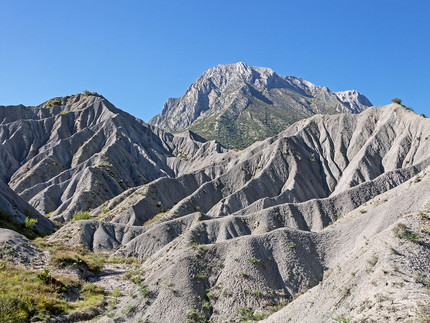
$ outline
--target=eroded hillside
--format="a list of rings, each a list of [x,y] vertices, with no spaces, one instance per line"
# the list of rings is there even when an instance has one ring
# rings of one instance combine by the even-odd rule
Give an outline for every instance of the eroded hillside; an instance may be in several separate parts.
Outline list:
[[[114,252],[114,256],[136,257],[142,265],[137,273],[140,284],[149,290],[149,294],[124,299],[110,315],[125,319],[144,317],[151,321],[214,321],[260,319],[281,308],[300,293],[305,293],[269,320],[283,322],[285,318],[315,322],[345,316],[353,309],[352,318],[378,321],[385,316],[375,312],[375,297],[354,295],[349,306],[349,296],[341,298],[332,290],[334,302],[321,305],[321,311],[306,315],[299,300],[313,294],[326,273],[353,266],[351,257],[356,257],[361,265],[356,285],[365,284],[369,277],[378,284],[379,270],[391,264],[392,260],[386,255],[390,246],[396,249],[403,239],[393,236],[393,229],[401,222],[420,239],[409,242],[409,248],[423,254],[425,266],[408,268],[410,275],[415,271],[426,278],[428,266],[428,210],[430,127],[430,122],[397,104],[384,107],[371,108],[358,115],[317,116],[296,123],[277,136],[255,144],[241,152],[227,151],[212,157],[211,162],[175,178],[162,178],[137,188],[131,189],[92,212],[92,216],[102,218],[96,221],[78,221],[66,225],[51,237],[50,241],[81,245],[97,252]],[[428,297],[423,286],[421,295],[397,310],[382,312],[389,317],[417,318]],[[368,265],[367,260],[374,254],[385,261],[380,265]],[[368,297],[370,303],[368,311],[357,310]],[[309,302],[327,302],[323,292]],[[349,288],[351,294],[360,289],[346,284],[339,289]],[[125,315],[123,309],[132,305],[132,309]],[[368,246],[374,240],[378,248]],[[422,213],[415,218],[406,215]],[[382,249],[381,238],[387,247]],[[407,254],[405,261],[414,256]]]
[[[48,233],[55,225],[37,212],[61,223],[61,228],[48,237],[31,242],[13,231],[2,230],[0,258],[34,270],[48,269],[66,282],[59,303],[73,296],[73,302],[54,320],[73,321],[92,319],[102,322],[146,321],[151,322],[211,322],[267,320],[271,322],[383,321],[428,319],[429,286],[430,180],[430,121],[397,104],[369,108],[359,114],[317,115],[295,123],[279,134],[240,151],[227,150],[215,142],[206,142],[192,132],[174,135],[148,125],[114,107],[96,93],[53,99],[37,107],[0,107],[1,156],[4,162],[0,169],[2,178],[15,192],[4,185],[1,198],[18,222],[26,219],[25,208],[32,210]],[[18,273],[19,269],[1,264],[7,272]]]

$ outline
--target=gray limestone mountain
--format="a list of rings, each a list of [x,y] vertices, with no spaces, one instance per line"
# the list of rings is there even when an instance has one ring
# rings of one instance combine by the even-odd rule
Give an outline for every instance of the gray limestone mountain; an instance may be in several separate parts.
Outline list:
[[[253,144],[242,151],[229,150],[213,141],[207,142],[192,132],[172,134],[143,122],[116,108],[100,95],[79,95],[49,100],[38,107],[0,107],[0,177],[0,208],[7,204],[9,214],[31,206],[52,220],[63,222],[58,230],[47,238],[45,243],[62,246],[82,247],[92,252],[108,254],[110,259],[136,259],[137,267],[125,273],[120,265],[109,267],[98,274],[84,277],[113,293],[108,306],[98,311],[97,322],[145,321],[150,322],[231,322],[254,321],[266,318],[268,322],[387,321],[417,321],[430,318],[430,261],[430,121],[397,104],[369,108],[358,114],[316,115],[293,124],[275,136]],[[9,250],[21,256],[12,259],[16,263],[52,266],[46,256],[28,240],[9,230],[0,230],[0,257],[11,260]],[[358,93],[348,92],[335,97],[351,109],[358,109],[361,98]],[[75,212],[88,211],[87,220],[69,221]],[[54,318],[59,321],[80,321],[82,317],[67,316]]]
[[[172,132],[178,132],[189,129],[209,140],[216,140],[225,146],[231,148],[245,148],[254,142],[277,134],[296,121],[320,113],[328,114],[339,113],[358,113],[373,105],[365,96],[356,91],[347,91],[334,93],[327,88],[318,86],[296,77],[288,76],[279,76],[271,68],[251,67],[243,63],[226,65],[219,65],[207,71],[192,84],[181,98],[169,99],[165,104],[161,113],[152,119],[149,123]]]

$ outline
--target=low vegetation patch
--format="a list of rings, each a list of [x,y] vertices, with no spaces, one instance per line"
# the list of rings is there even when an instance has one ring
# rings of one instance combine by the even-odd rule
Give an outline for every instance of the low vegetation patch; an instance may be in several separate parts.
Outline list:
[[[205,314],[201,311],[192,310],[188,311],[186,316],[187,322],[188,323],[204,323],[208,322],[208,321]]]
[[[243,278],[249,278],[249,274],[245,272],[240,272],[240,276]]]
[[[139,265],[136,258],[134,257],[111,257],[106,259],[106,263],[119,264],[124,264],[136,266],[136,267],[139,266]]]
[[[368,262],[371,267],[374,267],[377,263],[379,259],[379,258],[374,252],[369,260],[368,258]]]
[[[158,213],[152,218],[146,221],[143,225],[144,226],[152,224],[161,219],[165,213],[166,212],[162,212]]]
[[[399,223],[394,227],[393,231],[396,237],[401,239],[405,239],[409,240],[413,242],[417,242],[420,241],[420,236],[410,231],[405,224],[401,223]]]
[[[413,109],[409,107],[405,106],[407,105],[402,104],[402,100],[396,97],[397,98],[392,99],[392,102],[396,103],[400,105],[404,108],[409,111],[413,111]]]
[[[27,217],[25,219],[25,223],[24,223],[26,228],[33,229],[35,225],[38,221],[39,220],[35,218],[31,218]]]
[[[51,257],[51,265],[62,268],[69,266],[77,265],[81,265],[85,267],[90,271],[95,273],[99,272],[103,269],[104,265],[107,261],[108,254],[98,253],[93,253],[80,247],[73,247],[65,245],[60,245],[48,242],[40,238],[34,240],[35,244],[42,248],[50,253]]]
[[[249,322],[250,321],[258,321],[264,319],[266,316],[266,314],[259,312],[253,310],[252,308],[248,307],[240,307],[238,311],[240,321],[242,322],[243,321]]]
[[[40,273],[0,261],[0,322],[22,322],[32,320],[41,321],[45,321],[50,317],[61,314],[66,314],[78,311],[92,311],[101,307],[105,302],[105,291],[101,288],[93,284],[87,283],[83,284],[75,279],[66,276],[52,277],[47,269]],[[71,302],[67,300],[67,293],[72,289],[78,291],[80,296],[77,301]]]
[[[123,279],[132,281],[134,283],[138,285],[140,285],[144,279],[144,275],[145,273],[144,269],[140,268],[140,269],[131,270],[125,273],[125,274],[123,277]]]
[[[82,94],[85,96],[92,96],[90,95],[95,96],[101,96],[96,92],[92,92],[88,90],[84,90]]]
[[[209,278],[208,277],[205,273],[200,272],[196,274],[195,278],[204,280],[205,279]]]
[[[91,219],[91,217],[89,213],[90,212],[81,212],[74,214],[71,221],[86,220]]]
[[[347,323],[352,322],[353,317],[347,317],[343,315],[339,315],[341,316],[338,316],[332,319],[334,321],[332,322],[343,323]]]
[[[402,104],[402,100],[396,97],[397,98],[392,99],[392,102],[396,103],[401,105]]]
[[[56,100],[52,100],[54,101],[50,101],[47,105],[49,107],[57,106],[60,105],[60,102]]]
[[[139,290],[140,294],[144,297],[150,297],[151,293],[151,291],[148,286],[144,283],[144,270],[142,269],[135,269],[137,270],[132,270],[127,272],[124,276],[123,278],[130,281],[139,286]]]

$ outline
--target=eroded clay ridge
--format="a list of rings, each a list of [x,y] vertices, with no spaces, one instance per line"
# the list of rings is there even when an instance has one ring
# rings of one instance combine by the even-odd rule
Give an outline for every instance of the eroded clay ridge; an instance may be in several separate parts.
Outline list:
[[[406,261],[417,252],[428,258],[428,233],[423,232],[420,247],[414,248],[414,242],[403,243],[392,231],[395,226],[406,221],[412,231],[427,224],[424,216],[410,217],[409,214],[425,214],[430,211],[429,174],[430,122],[399,105],[394,104],[384,107],[372,107],[357,115],[346,114],[330,116],[319,115],[296,123],[277,136],[255,144],[242,151],[220,151],[175,177],[163,177],[147,184],[132,188],[92,211],[92,215],[101,219],[68,223],[52,236],[49,240],[82,245],[94,251],[115,251],[114,256],[134,256],[141,263],[140,280],[151,291],[150,297],[138,296],[125,299],[118,305],[117,318],[144,317],[151,321],[184,322],[187,317],[199,315],[211,321],[239,320],[269,313],[281,308],[298,293],[317,285],[327,273],[345,268],[350,276],[357,274],[354,284],[334,287],[337,274],[324,285],[304,294],[269,320],[281,323],[288,318],[312,322],[322,322],[347,315],[348,311],[377,321],[397,316],[405,319],[419,317],[418,308],[429,299],[428,293],[421,297],[413,295],[413,302],[403,304],[402,313],[390,314],[388,301],[382,312],[377,312],[378,296],[376,291],[364,296],[359,293],[359,286],[368,286],[367,275],[376,281],[379,276],[378,267],[390,273],[390,282],[395,282],[395,270],[383,269],[397,260],[389,255],[390,250],[404,244]],[[425,272],[429,265],[427,260],[424,267],[414,263],[404,270],[414,276],[414,271]],[[305,306],[312,302],[321,306],[322,310],[314,313]],[[120,312],[131,304],[133,308],[131,315]],[[362,259],[357,271],[350,270],[357,264],[355,259]],[[393,290],[381,289],[384,295]],[[371,284],[383,284],[382,279]]]
[[[172,135],[161,130],[150,126],[115,107],[102,96],[77,94],[73,96],[52,99],[36,107],[12,106],[0,106],[0,139],[2,143],[0,147],[0,154],[2,162],[0,166],[0,178],[42,214],[50,214],[50,218],[61,221],[68,220],[76,213],[94,208],[118,195],[129,188],[147,183],[164,176],[177,176],[193,160],[226,150],[215,143],[207,143],[193,133]]]

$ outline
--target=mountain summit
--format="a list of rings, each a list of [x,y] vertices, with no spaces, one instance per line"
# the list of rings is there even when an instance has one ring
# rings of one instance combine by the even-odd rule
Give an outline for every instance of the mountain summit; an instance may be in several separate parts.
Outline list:
[[[191,85],[182,97],[169,99],[165,104],[161,114],[153,118],[149,123],[170,131],[177,132],[190,129],[209,140],[216,140],[230,148],[238,148],[248,146],[254,142],[277,134],[295,121],[320,113],[324,114],[345,113],[358,113],[373,105],[366,97],[357,91],[332,92],[326,87],[317,86],[309,82],[293,76],[279,76],[271,68],[257,67],[251,67],[241,62],[236,64],[220,65],[208,70]]]

